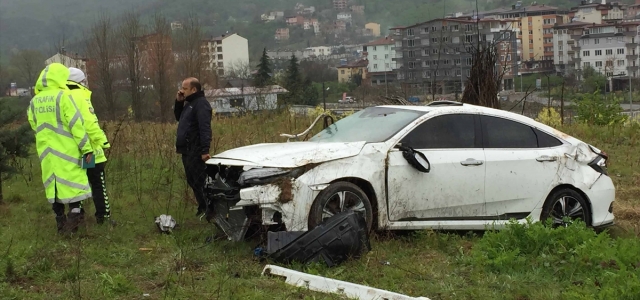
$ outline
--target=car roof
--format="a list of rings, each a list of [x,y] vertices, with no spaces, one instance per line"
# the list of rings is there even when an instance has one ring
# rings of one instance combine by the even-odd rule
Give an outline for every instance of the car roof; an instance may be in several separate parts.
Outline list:
[[[557,137],[573,143],[574,142],[580,141],[554,128],[546,125],[526,116],[516,113],[504,110],[475,105],[465,103],[459,104],[451,101],[449,105],[424,106],[412,105],[382,105],[376,107],[381,107],[426,112],[437,111],[440,113],[453,113],[457,112],[464,113],[477,113],[502,117],[518,121],[541,130],[552,134]]]

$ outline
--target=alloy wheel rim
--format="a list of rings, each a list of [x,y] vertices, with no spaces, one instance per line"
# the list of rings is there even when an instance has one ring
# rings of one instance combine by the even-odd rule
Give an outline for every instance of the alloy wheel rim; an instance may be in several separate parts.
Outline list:
[[[550,212],[550,216],[552,219],[554,227],[561,226],[567,227],[572,224],[575,220],[579,219],[585,222],[585,210],[581,203],[575,198],[571,196],[564,196],[555,200]]]
[[[354,193],[349,191],[338,191],[330,196],[328,200],[323,207],[322,212],[322,221],[323,221],[341,212],[348,210],[350,210],[364,214],[365,214],[366,210],[363,199]]]

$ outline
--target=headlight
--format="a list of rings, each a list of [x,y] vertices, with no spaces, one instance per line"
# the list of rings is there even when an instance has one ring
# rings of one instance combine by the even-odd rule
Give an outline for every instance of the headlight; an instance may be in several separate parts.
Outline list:
[[[243,186],[246,185],[258,184],[262,184],[266,183],[270,180],[278,178],[287,175],[291,175],[292,177],[296,177],[301,174],[302,168],[293,169],[271,168],[254,168],[244,172],[240,174],[238,181],[239,184]]]

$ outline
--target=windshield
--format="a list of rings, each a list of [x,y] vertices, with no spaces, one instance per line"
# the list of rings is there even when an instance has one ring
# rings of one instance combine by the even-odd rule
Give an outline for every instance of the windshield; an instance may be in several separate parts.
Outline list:
[[[368,107],[340,120],[326,128],[311,138],[309,141],[318,142],[355,142],[364,141],[368,143],[373,143],[385,141],[413,121],[427,112],[403,109],[383,107]]]

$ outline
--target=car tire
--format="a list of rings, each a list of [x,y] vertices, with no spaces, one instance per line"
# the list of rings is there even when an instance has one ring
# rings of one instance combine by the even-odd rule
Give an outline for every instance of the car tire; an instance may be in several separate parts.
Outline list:
[[[367,232],[371,232],[373,221],[373,213],[372,206],[368,197],[363,190],[353,183],[341,181],[333,183],[319,193],[312,205],[310,211],[308,221],[309,230],[314,228],[329,217],[343,211],[345,207],[364,214],[367,226]],[[344,204],[340,211],[337,210],[341,198],[345,198]],[[331,215],[323,213],[325,207],[328,211]]]
[[[591,226],[591,218],[590,209],[586,200],[582,195],[573,189],[565,188],[556,191],[549,195],[544,204],[540,219],[544,223],[550,216],[553,220],[553,227],[563,226],[567,226],[572,223],[573,220],[580,219],[585,222],[587,226]]]

